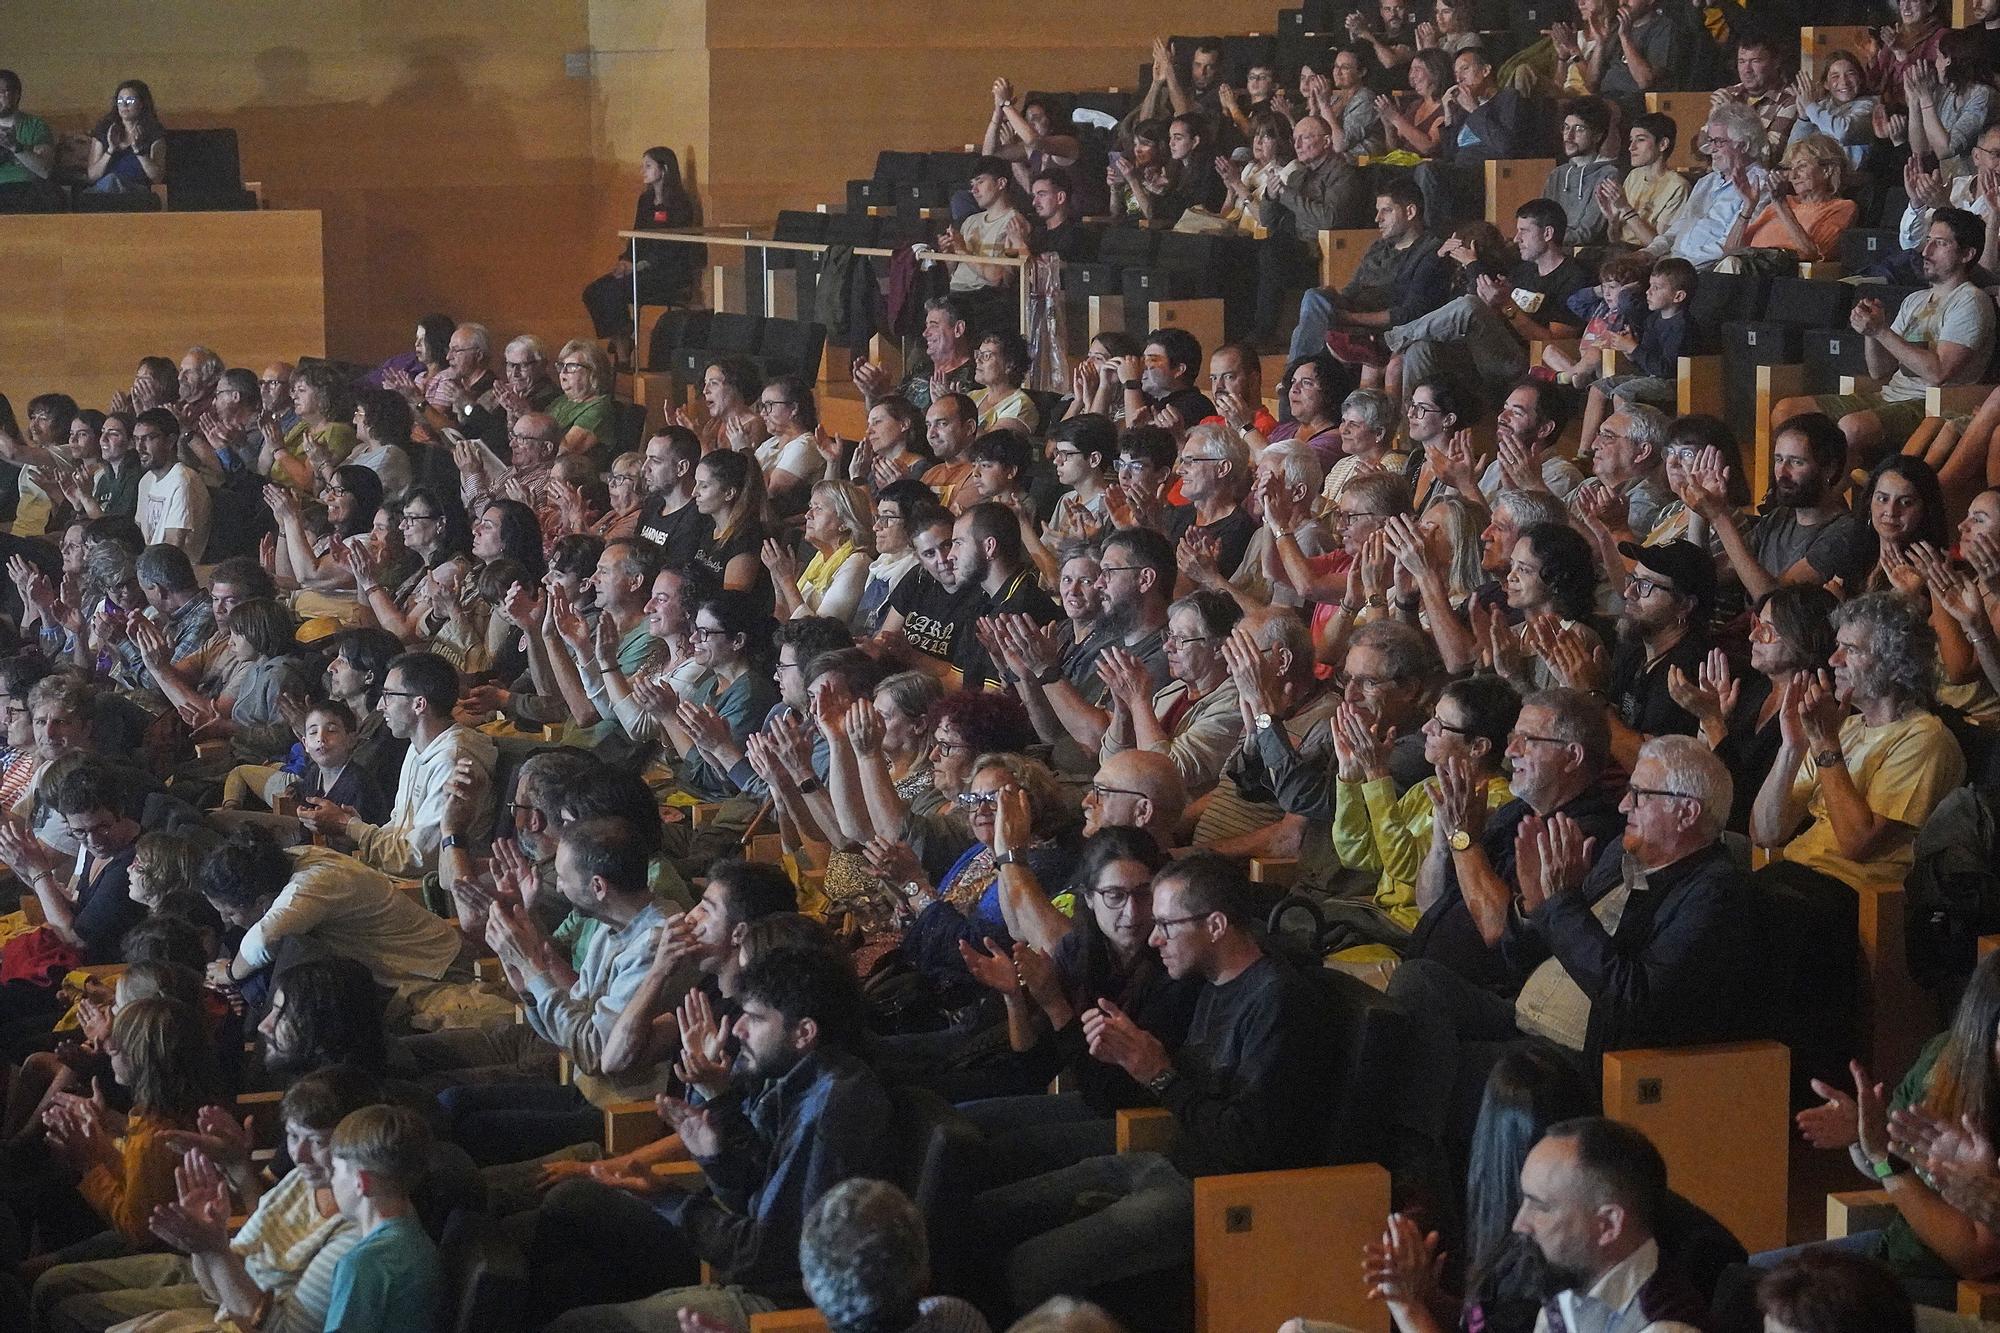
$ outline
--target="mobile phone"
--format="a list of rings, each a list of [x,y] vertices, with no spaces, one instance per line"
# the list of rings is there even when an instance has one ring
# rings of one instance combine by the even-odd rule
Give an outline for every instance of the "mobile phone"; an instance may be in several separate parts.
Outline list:
[[[1108,153],[1108,161],[1111,166],[1116,167],[1123,167],[1125,160],[1124,154],[1118,150],[1113,150]]]

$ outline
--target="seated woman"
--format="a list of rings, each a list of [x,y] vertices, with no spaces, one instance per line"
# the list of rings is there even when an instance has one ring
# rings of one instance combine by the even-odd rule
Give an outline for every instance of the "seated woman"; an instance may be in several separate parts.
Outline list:
[[[558,380],[563,394],[550,405],[549,412],[561,430],[559,452],[563,454],[592,454],[601,463],[608,460],[615,450],[616,404],[612,396],[615,379],[610,361],[602,348],[589,340],[571,340],[563,345],[558,358]]]
[[[1357,389],[1347,395],[1341,405],[1338,427],[1342,457],[1327,470],[1322,499],[1332,505],[1355,477],[1371,471],[1386,471],[1402,476],[1408,456],[1393,449],[1398,415],[1395,400],[1377,389]]]
[[[1123,423],[1125,408],[1120,365],[1124,357],[1141,355],[1142,350],[1135,339],[1119,331],[1105,331],[1091,337],[1087,356],[1077,361],[1072,371],[1072,392],[1063,412],[1065,418],[1088,413],[1104,415],[1115,423]]]
[[[427,439],[435,439],[435,434],[426,419],[426,409],[433,406],[449,416],[456,396],[458,375],[450,363],[450,345],[456,322],[447,314],[435,312],[419,317],[414,333],[412,351],[398,360],[407,364],[388,363],[381,372],[381,385],[400,396],[413,413],[417,430]]]
[[[803,535],[816,554],[801,570],[796,556],[776,538],[766,539],[761,557],[771,577],[779,618],[793,619],[805,616],[824,616],[839,620],[858,632],[864,628],[861,607],[873,556],[872,509],[865,490],[851,483],[821,480],[812,487],[812,497],[806,509]]]
[[[661,743],[670,751],[676,780],[667,800],[685,804],[722,800],[736,794],[737,786],[728,778],[728,764],[718,762],[701,744],[703,737],[685,724],[678,709],[681,698],[720,717],[735,748],[761,726],[778,698],[768,658],[771,623],[748,593],[725,591],[712,594],[696,608],[690,631],[690,654],[705,670],[683,695],[657,677],[650,684],[656,696],[646,709],[658,726]],[[600,648],[596,663],[601,673],[618,665]]]
[[[673,423],[698,435],[703,455],[724,448],[749,450],[764,433],[756,398],[761,387],[756,366],[741,356],[725,356],[706,366],[700,388],[702,411],[693,415],[685,405],[674,408]]]
[[[1006,1006],[1009,1042],[1030,1079],[1064,1077],[1075,1089],[1058,1094],[990,1098],[966,1103],[959,1109],[988,1136],[989,1181],[1003,1184],[1114,1151],[1116,1111],[1154,1101],[1122,1069],[1089,1056],[1080,1016],[1107,999],[1172,1050],[1184,1042],[1199,988],[1168,976],[1152,943],[1151,878],[1169,859],[1149,832],[1111,826],[1085,839],[1069,887],[1087,908],[1067,917],[1051,904],[1025,866],[1009,868],[1003,901],[1026,919],[1012,952],[962,944],[961,953],[977,980],[1001,996]]]
[[[1251,159],[1240,171],[1224,174],[1223,179],[1229,195],[1224,216],[1245,234],[1253,234],[1261,229],[1258,219],[1262,207],[1272,196],[1284,168],[1296,158],[1290,125],[1275,113],[1265,110],[1251,117],[1249,134]]]
[[[1854,1091],[1814,1081],[1825,1103],[1798,1113],[1799,1124],[1812,1146],[1822,1149],[1845,1148],[1872,1187],[1884,1186],[1896,1213],[1881,1230],[1850,1237],[1842,1244],[1886,1264],[1899,1278],[1906,1293],[1917,1303],[1953,1310],[1959,1280],[1986,1281],[2000,1274],[2000,1236],[1943,1197],[1923,1169],[1923,1131],[1973,1129],[1990,1140],[2000,1129],[2000,1112],[1985,1105],[1982,1093],[1997,1075],[1993,1034],[2000,1017],[2000,960],[1988,955],[1975,969],[1948,1029],[1930,1039],[1886,1101],[1868,1073],[1855,1065]],[[1796,1251],[1779,1251],[1753,1257],[1752,1264],[1767,1268]]]
[[[1856,220],[1859,205],[1839,196],[1850,164],[1837,142],[1823,135],[1815,134],[1793,140],[1786,152],[1780,180],[1789,184],[1789,192],[1774,190],[1771,202],[1753,216],[1747,208],[1739,214],[1724,244],[1725,255],[1739,258],[1752,251],[1781,251],[1809,263],[1837,256],[1840,237]]]
[[[954,802],[969,826],[971,842],[935,883],[912,847],[880,836],[868,845],[867,860],[874,875],[897,886],[905,901],[901,954],[920,982],[923,994],[910,1018],[928,1015],[929,1022],[980,1000],[983,988],[970,971],[959,945],[1011,948],[1015,938],[1010,923],[1020,916],[1005,906],[998,844],[999,802],[1009,788],[1025,793],[1026,816],[1014,830],[1020,841],[1005,848],[1033,871],[1037,887],[1067,883],[1072,857],[1061,840],[1075,825],[1075,814],[1046,766],[1017,754],[989,753],[974,759],[970,780]],[[899,1053],[921,1066],[925,1051],[906,1050]]]
[[[641,241],[622,249],[610,272],[591,281],[581,295],[597,337],[608,342],[613,359],[630,365],[634,356],[635,312],[632,307],[635,290],[639,305],[681,305],[687,301],[703,247],[664,241]],[[632,231],[682,230],[694,224],[694,204],[684,185],[677,156],[671,148],[658,146],[645,150],[639,167],[643,186],[636,203]]]
[[[765,428],[765,437],[754,449],[755,460],[762,473],[765,495],[776,514],[799,513],[809,488],[827,475],[826,461],[814,443],[819,422],[816,403],[811,387],[799,376],[783,375],[765,382],[757,405]]]
[[[1145,664],[1123,647],[1109,646],[1100,654],[1098,672],[1108,690],[1112,715],[1100,747],[1100,762],[1125,749],[1136,748],[1169,754],[1191,794],[1205,792],[1216,784],[1222,765],[1239,741],[1243,726],[1235,684],[1219,646],[1242,616],[1241,607],[1227,594],[1203,590],[1174,601],[1170,607],[1164,643],[1170,680],[1156,692]]]
[[[157,114],[153,96],[145,81],[128,80],[117,85],[111,107],[93,128],[86,174],[90,193],[111,194],[145,193],[164,180],[166,165],[164,128]]]
[[[1587,648],[1600,642],[1593,625],[1597,579],[1594,555],[1587,540],[1566,524],[1532,524],[1516,539],[1502,583],[1507,611],[1473,612],[1472,622],[1482,658],[1522,694],[1561,684],[1539,649],[1543,636],[1554,632],[1584,634]],[[1505,623],[1509,611],[1522,617],[1518,627]]]
[[[1039,424],[1039,413],[1032,399],[1023,387],[1029,367],[1029,352],[1025,341],[1017,332],[996,331],[986,335],[974,351],[975,379],[981,388],[972,396],[978,408],[980,430],[1010,429],[1033,436]]]
[[[1253,430],[1242,433],[1254,456],[1267,444],[1296,439],[1310,446],[1324,468],[1333,468],[1343,456],[1341,402],[1356,380],[1328,351],[1292,360],[1279,387],[1289,406],[1289,418],[1263,438]]]
[[[1388,747],[1363,712],[1342,703],[1334,719],[1332,738],[1337,762],[1333,844],[1342,866],[1350,870],[1380,870],[1371,900],[1339,899],[1322,905],[1329,921],[1343,928],[1343,961],[1375,961],[1392,957],[1394,949],[1408,939],[1421,914],[1416,895],[1416,878],[1432,842],[1436,794],[1435,779],[1416,784],[1399,797],[1388,771]],[[1479,675],[1447,684],[1422,729],[1425,762],[1437,768],[1453,762],[1486,793],[1489,812],[1514,799],[1504,772],[1504,757],[1520,706],[1520,695],[1496,676]]]
[[[302,699],[310,693],[310,682],[291,654],[295,647],[293,617],[280,603],[266,599],[249,599],[232,608],[220,626],[229,636],[229,651],[240,666],[230,679],[229,693],[212,701],[186,693],[186,687],[170,675],[159,682],[183,717],[189,720],[195,739],[228,738],[235,762],[260,762],[284,751],[293,739],[282,702],[287,697]]]
[[[935,460],[925,439],[924,416],[909,400],[899,395],[890,395],[878,401],[869,409],[864,437],[849,459],[847,479],[865,488],[873,495],[899,480],[920,476]]]
[[[1871,144],[1877,141],[1872,122],[1879,99],[1867,92],[1866,73],[1858,57],[1848,50],[1834,50],[1821,62],[1819,76],[1801,69],[1795,86],[1799,115],[1791,133],[1792,143],[1815,134],[1824,135],[1841,146],[1852,168],[1860,168]]]
[[[344,461],[371,469],[379,476],[383,498],[400,501],[413,482],[414,445],[412,439],[414,418],[407,404],[396,394],[380,389],[363,389],[357,394],[353,422],[357,444]],[[322,484],[331,480],[331,469],[318,473]]]
[[[1832,616],[1840,603],[1825,588],[1804,583],[1780,586],[1757,603],[1749,634],[1749,671],[1739,677],[1720,649],[1714,650],[1693,680],[1678,668],[1670,668],[1669,687],[1673,699],[1698,721],[1698,737],[1721,757],[1737,778],[1729,829],[1746,833],[1756,793],[1780,749],[1782,703],[1795,678],[1812,677],[1825,670],[1833,648]]]
[[[279,528],[279,541],[274,544],[274,568],[266,567],[282,590],[305,588],[321,592],[353,588],[353,571],[335,548],[371,537],[384,495],[381,477],[368,467],[350,463],[340,466],[320,494],[326,509],[327,533],[316,541],[308,536],[297,498],[281,487],[266,485],[263,495]]]
[[[695,553],[694,563],[704,568],[723,589],[751,592],[762,614],[771,615],[775,608],[775,590],[761,557],[765,539],[763,475],[752,458],[745,454],[724,450],[707,454],[696,467],[693,503],[710,524],[710,536]]]
[[[1408,152],[1420,157],[1434,156],[1445,119],[1443,97],[1453,88],[1452,53],[1433,47],[1417,51],[1408,65],[1409,94],[1383,94],[1375,96],[1376,111],[1386,134],[1388,151]],[[1440,15],[1446,12],[1446,5],[1439,4]],[[1469,34],[1476,43],[1477,33]]]
[[[602,482],[605,489],[603,513],[596,521],[571,527],[575,516],[565,507],[565,532],[585,532],[603,542],[631,537],[637,532],[641,506],[646,497],[643,476],[646,456],[637,451],[628,451],[617,456]]]
[[[431,607],[429,589],[435,571],[452,564],[467,572],[471,569],[471,532],[457,495],[448,489],[420,486],[412,489],[405,500],[399,524],[405,548],[417,557],[418,567],[392,586],[388,581],[395,571],[383,552],[371,546],[351,545],[345,548],[355,579],[361,624],[381,626],[408,645],[424,641]]]
[[[296,422],[281,435],[274,429],[267,430],[257,469],[272,481],[306,495],[315,489],[315,474],[345,461],[356,445],[348,387],[340,375],[324,362],[301,367],[291,382],[291,406]]]
[[[838,820],[851,836],[872,834],[876,826],[866,788],[870,781],[905,808],[932,814],[944,801],[932,782],[933,735],[944,693],[941,683],[919,670],[893,674],[877,685],[871,700],[856,700],[828,741],[854,750],[854,769],[865,790],[857,791],[846,781],[847,765],[834,770],[840,781],[831,788]],[[826,918],[837,922],[844,919],[863,936],[861,966],[865,969],[890,943],[901,902],[896,886],[870,876],[859,851],[837,848],[829,853],[824,884]]]
[[[78,519],[112,516],[129,517],[136,513],[138,484],[146,470],[131,442],[134,416],[130,413],[112,411],[106,414],[98,433],[98,465],[89,469],[89,486],[71,500]]]

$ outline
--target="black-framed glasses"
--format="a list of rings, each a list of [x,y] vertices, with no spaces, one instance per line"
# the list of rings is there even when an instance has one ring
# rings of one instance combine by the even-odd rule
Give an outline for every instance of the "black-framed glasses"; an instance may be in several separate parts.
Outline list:
[[[796,406],[795,402],[788,400],[760,400],[756,405],[756,409],[760,412],[768,411],[778,407],[787,407]]]
[[[1101,574],[1107,574],[1115,572],[1132,572],[1144,568],[1138,566],[1112,565],[1100,563],[1099,568]]]
[[[401,517],[401,521],[406,523],[429,522],[435,522],[440,520],[441,514],[424,514],[405,511]]]
[[[1130,796],[1136,799],[1145,799],[1145,793],[1130,789],[1124,789],[1106,786],[1093,782],[1088,789],[1089,793],[1101,800],[1109,796],[1118,795]]]
[[[1153,924],[1162,936],[1170,936],[1174,927],[1194,922],[1206,920],[1211,913],[1201,913],[1168,918],[1155,917]]]
[[[1623,594],[1629,598],[1643,599],[1658,591],[1673,595],[1679,591],[1670,585],[1647,577],[1636,575],[1628,575],[1623,585]]]
[[[379,692],[379,696],[384,698],[391,697],[414,698],[420,696],[414,692],[384,689]]]
[[[1542,744],[1560,747],[1566,747],[1574,743],[1571,741],[1551,736],[1522,732],[1517,730],[1512,733],[1510,739],[1516,742],[1525,743]]]
[[[1634,799],[1646,797],[1691,800],[1703,805],[1703,798],[1693,794],[1667,789],[1644,788],[1636,786],[1630,786],[1627,793]]]
[[[970,751],[975,748],[972,744],[960,741],[948,741],[941,738],[934,738],[932,742],[932,749],[939,754],[946,755],[961,751]]]
[[[696,624],[689,627],[689,634],[706,639],[721,637],[728,637],[732,632],[723,628],[707,627]],[[779,669],[783,669],[787,664],[779,663]]]
[[[1133,900],[1143,894],[1150,894],[1150,889],[1094,888],[1085,891],[1087,896],[1101,903],[1108,909],[1115,913],[1123,911]]]
[[[564,361],[559,363],[559,370],[565,372],[583,372],[592,369],[588,363],[577,361]]]
[[[1434,713],[1428,720],[1427,725],[1436,727],[1440,732],[1447,732],[1470,740],[1479,739],[1481,734],[1472,729],[1449,723],[1443,720],[1441,716]]]
[[[1406,416],[1415,417],[1421,415],[1443,415],[1443,409],[1435,405],[1414,400],[1407,405]]]
[[[1163,637],[1166,642],[1177,646],[1184,647],[1193,644],[1210,641],[1214,636],[1206,635],[1188,635],[1169,633]]]

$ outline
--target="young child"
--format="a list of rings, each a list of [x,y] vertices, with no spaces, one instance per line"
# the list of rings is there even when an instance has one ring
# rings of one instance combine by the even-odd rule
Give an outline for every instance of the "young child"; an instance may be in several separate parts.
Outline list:
[[[362,765],[351,762],[360,731],[352,710],[341,700],[330,699],[314,703],[306,714],[300,738],[283,768],[246,764],[233,769],[226,780],[223,809],[242,809],[249,797],[261,798],[268,806],[287,793],[302,804],[322,800],[352,808],[364,820],[377,823],[387,818],[391,805],[373,775]]]
[[[1624,341],[1635,336],[1642,321],[1642,291],[1653,263],[1643,252],[1624,252],[1607,257],[1600,269],[1599,286],[1578,291],[1569,298],[1568,309],[1586,322],[1575,356],[1553,345],[1544,348],[1543,363],[1556,372],[1559,382],[1580,386],[1598,377],[1604,347],[1623,348]]]
[[[431,1136],[420,1115],[407,1107],[375,1104],[353,1112],[341,1120],[332,1138],[330,1184],[339,1213],[361,1233],[361,1238],[340,1260],[333,1274],[333,1289],[324,1324],[325,1333],[431,1333],[441,1291],[441,1269],[438,1251],[416,1217],[409,1195],[426,1170]]]
[[[1690,261],[1666,257],[1655,264],[1646,286],[1647,317],[1639,337],[1607,342],[1606,346],[1630,356],[1633,373],[1602,377],[1590,386],[1582,427],[1585,440],[1594,439],[1596,428],[1617,404],[1639,401],[1672,413],[1677,407],[1678,361],[1686,346],[1690,326],[1686,311],[1695,286],[1696,272]]]

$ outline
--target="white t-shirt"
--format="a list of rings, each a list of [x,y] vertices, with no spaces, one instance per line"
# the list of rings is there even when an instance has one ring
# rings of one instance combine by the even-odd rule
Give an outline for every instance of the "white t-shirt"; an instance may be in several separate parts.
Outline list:
[[[191,535],[185,551],[193,563],[201,563],[209,535],[210,499],[207,489],[193,470],[184,463],[176,462],[163,474],[148,471],[140,478],[137,495],[136,520],[143,539],[149,545],[161,544],[168,530],[185,528]]]
[[[1993,300],[1975,284],[1967,280],[1941,295],[1932,288],[1906,297],[1892,324],[1892,331],[1911,343],[1933,348],[1940,342],[1952,342],[1970,347],[1973,353],[1949,383],[1977,383],[1988,365],[1995,333],[1995,308]],[[1884,402],[1921,400],[1928,386],[1900,365],[1883,389]]]
[[[783,470],[811,484],[823,479],[825,472],[824,460],[814,447],[811,434],[806,431],[789,440],[781,440],[775,436],[770,437],[757,447],[755,454],[758,464],[768,477],[773,470]]]
[[[968,216],[959,225],[959,233],[968,253],[992,256],[1006,253],[1004,241],[1009,226],[1017,212],[1003,202],[991,209]],[[963,292],[984,290],[995,285],[980,277],[972,263],[954,263],[950,284],[951,290]]]

